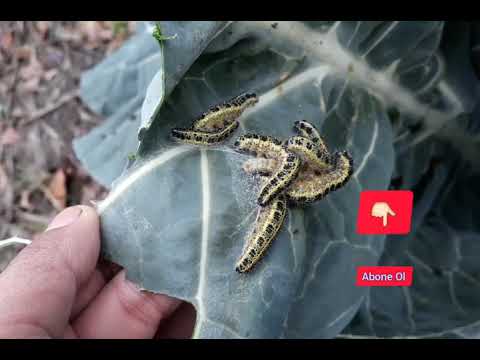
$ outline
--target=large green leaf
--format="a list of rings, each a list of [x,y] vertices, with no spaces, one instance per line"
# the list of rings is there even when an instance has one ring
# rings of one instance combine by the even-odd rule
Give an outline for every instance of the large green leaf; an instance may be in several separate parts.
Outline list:
[[[358,236],[355,231],[359,192],[365,189],[385,189],[390,186],[395,162],[394,145],[397,152],[394,178],[401,177],[404,186],[423,186],[435,149],[430,136],[463,113],[471,110],[471,102],[458,99],[456,90],[465,88],[449,80],[450,60],[438,52],[444,28],[442,22],[234,22],[221,32],[216,32],[209,44],[168,95],[162,92],[162,70],[168,79],[168,67],[162,68],[150,86],[142,110],[144,127],[135,159],[115,182],[109,195],[99,206],[102,222],[103,253],[110,259],[126,267],[128,277],[146,289],[169,294],[193,303],[197,310],[196,337],[315,337],[334,337],[344,329],[360,307],[368,306],[369,297],[365,289],[354,286],[356,266],[377,264],[384,250],[384,236]],[[242,249],[245,234],[253,224],[258,184],[242,172],[241,166],[246,157],[233,152],[229,146],[206,150],[176,144],[168,137],[172,127],[189,125],[194,118],[211,106],[246,90],[259,94],[260,102],[241,117],[241,126],[236,135],[252,131],[284,138],[291,136],[294,120],[307,119],[317,124],[331,149],[348,149],[354,156],[355,174],[347,185],[320,202],[302,209],[290,209],[286,225],[269,252],[252,274],[241,275],[234,272],[234,264]],[[436,199],[445,175],[436,175],[435,184],[416,207],[416,212],[423,218]],[[88,164],[98,160],[87,155],[83,160]],[[116,146],[123,148],[125,139],[117,138]],[[161,28],[172,26],[177,22],[163,22]],[[114,148],[101,151],[119,153]],[[178,37],[164,43],[181,41]]]

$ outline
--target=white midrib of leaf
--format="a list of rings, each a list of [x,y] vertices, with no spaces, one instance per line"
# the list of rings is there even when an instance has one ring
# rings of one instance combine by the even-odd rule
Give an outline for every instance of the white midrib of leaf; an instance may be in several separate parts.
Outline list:
[[[205,316],[205,307],[203,301],[203,296],[206,285],[206,278],[207,258],[208,244],[210,225],[210,203],[211,199],[210,188],[210,179],[208,157],[205,149],[201,149],[201,173],[202,195],[202,225],[201,242],[198,285],[195,297],[197,308],[197,318],[192,338],[198,338]]]
[[[103,214],[105,210],[109,208],[126,191],[139,180],[167,162],[185,153],[194,150],[194,148],[189,146],[178,146],[164,152],[158,156],[147,161],[142,165],[140,166],[115,186],[106,198],[97,204],[97,211],[99,215]]]
[[[341,22],[336,22],[327,33],[321,33],[310,29],[300,22],[278,22],[282,24],[272,32],[271,28],[272,21],[250,21],[241,23],[247,29],[255,33],[270,33],[273,42],[289,42],[297,46],[301,44],[306,54],[316,59],[321,63],[326,63],[330,65],[340,74],[356,83],[362,87],[369,90],[387,104],[396,106],[405,113],[417,118],[423,118],[432,133],[448,120],[457,116],[463,109],[460,101],[447,82],[443,80],[439,82],[438,89],[450,103],[451,107],[449,111],[443,112],[435,109],[418,101],[412,92],[396,83],[393,78],[395,70],[395,65],[384,71],[374,70],[365,60],[365,56],[393,30],[397,22],[393,23],[385,32],[365,53],[360,56],[355,55],[341,45],[336,36],[336,31]],[[425,134],[420,141],[429,135]]]

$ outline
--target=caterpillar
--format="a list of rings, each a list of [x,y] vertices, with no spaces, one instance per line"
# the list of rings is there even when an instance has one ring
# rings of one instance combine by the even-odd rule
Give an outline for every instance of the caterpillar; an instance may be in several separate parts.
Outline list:
[[[254,156],[258,156],[266,158],[277,158],[279,153],[281,153],[283,149],[282,142],[274,137],[254,134],[246,134],[241,136],[235,141],[234,146],[237,152],[250,154]]]
[[[279,166],[276,168],[271,177],[262,187],[257,201],[260,206],[267,206],[272,199],[290,185],[299,173],[301,163],[299,158],[294,154],[288,151],[282,143],[277,139],[267,136],[261,136],[254,134],[247,134],[238,138],[234,144],[237,151],[249,153],[256,156],[258,155],[279,160]]]
[[[309,122],[304,120],[294,122],[294,130],[301,136],[309,139],[315,144],[317,149],[323,154],[328,155],[329,153],[328,149],[326,145],[319,132],[315,126]]]
[[[249,107],[254,105],[259,101],[255,93],[246,93],[235,97],[219,105],[213,107],[196,120],[194,121],[192,129],[209,132],[216,132],[228,126],[234,121]]]
[[[309,165],[320,170],[328,169],[331,168],[331,157],[329,153],[318,149],[316,144],[308,138],[303,137],[299,136],[294,136],[285,141],[286,148],[290,151],[295,153],[303,157]]]
[[[285,220],[287,213],[287,205],[285,195],[279,194],[267,207],[259,207],[254,229],[248,237],[242,254],[237,261],[235,268],[237,272],[242,273],[250,271],[259,261],[265,254],[272,242],[278,234]]]
[[[177,128],[172,129],[171,134],[174,139],[183,143],[195,145],[202,145],[206,146],[215,145],[227,139],[239,126],[238,121],[235,121],[228,125],[224,128],[216,132],[207,132],[198,130]]]
[[[333,153],[332,157],[333,165],[331,169],[319,175],[311,171],[300,173],[287,190],[286,195],[288,203],[294,205],[298,205],[313,202],[321,199],[329,193],[340,188],[348,182],[353,172],[353,160],[350,154],[346,151]]]

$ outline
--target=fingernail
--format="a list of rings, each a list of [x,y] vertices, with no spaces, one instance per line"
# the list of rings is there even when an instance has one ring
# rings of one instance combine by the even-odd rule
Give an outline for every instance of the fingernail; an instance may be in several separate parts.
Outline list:
[[[67,226],[71,224],[77,220],[80,216],[83,211],[84,210],[80,207],[74,206],[76,207],[71,207],[64,210],[54,218],[50,224],[45,231],[49,231],[53,229],[57,229],[58,228]]]

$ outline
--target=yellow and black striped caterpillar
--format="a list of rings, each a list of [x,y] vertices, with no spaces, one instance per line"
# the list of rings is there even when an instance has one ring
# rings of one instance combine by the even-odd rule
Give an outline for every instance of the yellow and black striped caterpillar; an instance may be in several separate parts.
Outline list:
[[[298,176],[292,183],[285,193],[289,204],[296,205],[300,205],[320,200],[329,193],[342,187],[350,178],[353,172],[353,160],[350,154],[345,151],[341,151],[332,155],[332,168],[322,173],[318,174],[313,171],[307,171],[301,172]]]
[[[320,150],[314,142],[308,138],[300,136],[294,136],[285,141],[286,148],[290,151],[302,157],[309,166],[314,168],[318,170],[325,170],[331,168],[331,158],[329,153],[325,151]]]
[[[301,163],[299,158],[293,153],[287,150],[286,148],[279,140],[269,136],[262,136],[255,134],[247,134],[238,138],[234,144],[237,151],[251,154],[255,156],[261,156],[278,160],[278,165],[273,171],[272,175],[262,187],[258,199],[258,204],[263,207],[268,205],[273,198],[289,186],[295,178],[299,172]]]
[[[287,205],[285,196],[282,193],[273,199],[267,207],[259,207],[254,229],[247,238],[245,247],[241,256],[237,261],[236,268],[236,272],[244,273],[251,270],[265,254],[267,250],[281,229],[287,214]]]
[[[215,132],[227,126],[237,119],[248,107],[255,105],[259,101],[255,93],[246,93],[235,97],[219,105],[213,107],[196,120],[193,125],[193,129],[198,130]]]
[[[328,154],[328,150],[326,145],[319,132],[314,125],[309,122],[305,120],[301,120],[294,123],[294,130],[302,137],[310,139],[316,146],[319,151],[324,154]]]
[[[321,199],[329,193],[343,186],[350,178],[353,172],[353,160],[350,154],[346,151],[337,152],[331,155],[324,141],[315,126],[304,120],[302,121],[296,121],[294,127],[295,131],[304,137],[304,140],[297,136],[290,138],[287,142],[287,148],[302,155],[306,161],[308,166],[305,166],[286,192],[286,196],[289,204],[294,205],[299,205],[316,201]]]
[[[216,132],[208,132],[196,130],[188,129],[174,128],[171,133],[174,138],[182,142],[187,144],[198,145],[214,145],[220,143],[225,140],[238,128],[239,124],[236,120],[224,128]]]
[[[213,107],[194,122],[192,128],[173,128],[170,135],[177,141],[188,144],[208,146],[215,145],[222,142],[232,135],[234,131],[238,128],[239,124],[236,120],[243,112],[247,108],[257,103],[258,99],[254,93],[247,93],[238,96],[228,101]]]

